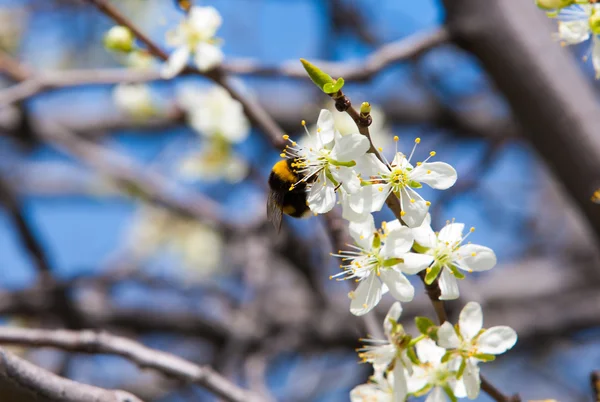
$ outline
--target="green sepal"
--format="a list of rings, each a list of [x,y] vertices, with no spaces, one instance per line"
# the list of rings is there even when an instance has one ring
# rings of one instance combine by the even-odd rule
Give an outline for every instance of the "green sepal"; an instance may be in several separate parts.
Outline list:
[[[373,239],[372,244],[373,249],[379,249],[381,246],[381,238],[378,232],[375,232],[374,235]]]
[[[343,78],[340,77],[332,82],[333,83],[326,83],[322,88],[323,91],[328,94],[334,94],[338,92],[343,87],[345,83]]]
[[[429,335],[431,328],[435,326],[434,322],[430,319],[426,317],[419,316],[415,318],[415,323],[420,333],[424,335]]]
[[[421,389],[411,394],[417,397],[423,396],[427,394],[433,387],[433,385],[429,384],[427,384]]]
[[[331,173],[327,168],[325,173],[327,178],[336,186],[338,186],[339,183],[337,182]]]
[[[429,248],[425,247],[421,245],[414,241],[412,249],[417,252],[422,254],[426,252]]]
[[[391,267],[399,264],[404,262],[404,259],[400,258],[391,258],[384,261],[383,264],[384,267]]]
[[[449,385],[447,383],[442,386],[442,387],[448,397],[451,401],[452,402],[457,402],[457,399]]]
[[[335,160],[333,159],[329,159],[328,161],[331,165],[338,166],[348,167],[352,167],[356,166],[356,162],[353,160],[344,162]]]
[[[474,354],[473,357],[486,362],[494,361],[496,358],[496,356],[491,354],[488,354],[482,353],[480,354]]]
[[[452,273],[457,279],[464,279],[467,277],[461,272],[460,272],[458,268],[453,264],[452,264],[449,266]]]
[[[461,362],[461,364],[457,373],[457,374],[456,378],[458,379],[462,378],[464,371],[466,367],[466,361],[463,357],[463,359]]]
[[[447,363],[454,354],[454,352],[455,351],[451,350],[445,353],[441,360],[442,363]]]
[[[425,279],[425,283],[428,285],[432,284],[437,277],[441,271],[442,267],[440,264],[434,264],[429,272],[426,273]]]
[[[420,365],[421,363],[418,358],[414,349],[414,348],[406,348],[407,356],[412,363],[416,365]]]
[[[310,78],[315,84],[321,90],[325,91],[324,87],[328,84],[334,85],[334,81],[333,78],[324,72],[316,66],[305,59],[301,58],[300,60],[303,66]],[[343,86],[343,79],[342,84]]]
[[[418,189],[423,187],[422,184],[413,180],[410,180],[408,183],[408,185],[409,187]]]

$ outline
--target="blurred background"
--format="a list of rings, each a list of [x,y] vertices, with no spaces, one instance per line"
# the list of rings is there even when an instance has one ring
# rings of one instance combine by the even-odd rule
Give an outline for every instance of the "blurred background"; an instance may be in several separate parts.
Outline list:
[[[339,264],[328,255],[332,246],[321,216],[298,221],[286,219],[279,235],[265,219],[266,179],[279,154],[256,128],[246,128],[242,118],[234,138],[215,134],[193,120],[196,109],[229,102],[209,80],[191,76],[139,85],[115,84],[71,85],[78,82],[105,81],[106,72],[127,68],[152,75],[161,65],[143,56],[129,57],[105,50],[102,36],[115,24],[83,0],[0,0],[0,99],[15,96],[8,88],[24,77],[48,77],[61,87],[19,92],[18,101],[0,108],[0,315],[3,325],[48,328],[98,328],[138,339],[146,345],[171,352],[198,363],[209,364],[230,379],[281,401],[344,401],[352,387],[366,381],[370,368],[359,363],[354,349],[365,332],[362,321],[348,314],[347,284],[328,280]],[[393,135],[400,136],[399,149],[409,153],[415,137],[423,139],[416,155],[420,160],[431,150],[458,170],[458,184],[445,192],[423,190],[425,199],[431,200],[434,230],[453,218],[477,229],[470,240],[495,249],[500,264],[490,272],[461,281],[461,299],[447,304],[454,318],[468,300],[482,303],[485,326],[510,325],[520,334],[517,347],[481,369],[489,380],[507,393],[520,393],[524,400],[590,401],[589,373],[600,366],[600,277],[596,247],[584,221],[522,136],[507,106],[472,56],[448,44],[393,65],[359,82],[347,82],[344,91],[356,105],[368,100],[374,107],[372,133],[386,155],[394,154]],[[275,66],[304,58],[357,64],[381,46],[415,34],[431,32],[444,20],[444,8],[435,0],[203,0],[194,4],[214,6],[224,17],[219,36],[227,63]],[[147,401],[215,400],[207,392],[140,369],[122,358],[38,349],[11,349],[37,364],[76,381],[132,391]],[[306,80],[250,74],[235,77],[235,88],[259,102],[294,139],[302,137],[302,118],[312,127],[321,108],[332,108],[332,101]],[[166,50],[165,34],[185,16],[170,0],[123,0],[111,2]],[[435,316],[420,281],[415,277],[416,301],[404,304],[403,324],[410,329],[415,315]],[[393,301],[386,296],[374,314],[379,324]],[[355,131],[345,116],[335,111],[339,131]],[[58,122],[71,136],[57,137],[49,132]],[[580,63],[595,88],[591,65]],[[377,216],[378,221],[393,219],[387,210]]]

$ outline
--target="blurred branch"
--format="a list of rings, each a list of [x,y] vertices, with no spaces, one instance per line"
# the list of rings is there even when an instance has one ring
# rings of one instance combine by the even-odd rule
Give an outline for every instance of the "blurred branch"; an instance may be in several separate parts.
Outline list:
[[[40,397],[45,401],[68,402],[94,401],[97,402],[142,402],[139,398],[129,393],[118,390],[108,390],[72,381],[58,376],[10,353],[0,347],[0,378],[5,378],[15,383],[15,386],[33,393]]]
[[[596,242],[600,242],[600,208],[589,200],[591,196],[600,186],[600,140],[597,134],[597,117],[600,113],[596,95],[571,55],[551,38],[548,19],[533,3],[516,0],[494,0],[483,2],[476,0],[443,0],[447,13],[448,27],[456,43],[479,58],[483,66],[507,99],[526,136],[561,182],[564,188],[585,216],[596,237]]]
[[[600,371],[595,371],[591,373],[590,377],[592,390],[594,397],[594,402],[600,402]]]
[[[95,354],[108,354],[121,356],[133,362],[142,368],[150,368],[172,377],[204,387],[220,397],[230,402],[261,401],[262,399],[232,383],[207,366],[200,366],[168,353],[151,349],[135,341],[101,332],[87,331],[43,330],[19,328],[0,327],[0,344],[4,344],[39,347],[52,347],[68,351]]]

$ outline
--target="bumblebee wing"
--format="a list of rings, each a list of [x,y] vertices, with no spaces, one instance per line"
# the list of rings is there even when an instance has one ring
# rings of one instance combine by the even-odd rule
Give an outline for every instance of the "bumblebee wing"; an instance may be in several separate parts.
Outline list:
[[[279,233],[281,227],[282,217],[282,211],[284,198],[284,194],[270,191],[267,202],[267,217],[273,224]]]

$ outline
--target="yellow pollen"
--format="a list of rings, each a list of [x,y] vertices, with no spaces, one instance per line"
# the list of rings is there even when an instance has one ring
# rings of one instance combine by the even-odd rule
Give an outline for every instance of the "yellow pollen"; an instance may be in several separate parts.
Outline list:
[[[361,240],[365,238],[364,237],[362,234],[360,237]]]
[[[431,204],[431,202],[430,201],[426,201],[426,206],[430,206]]]
[[[427,273],[431,272],[432,268],[428,267],[426,270],[426,274]]]
[[[317,128],[317,132],[319,133],[323,130],[321,128]]]
[[[354,299],[355,298],[355,294],[354,291],[350,291],[348,294],[348,296],[350,299]]]
[[[382,147],[379,147],[378,149],[381,153],[383,151]]]
[[[365,304],[363,304],[363,308],[368,308],[368,306],[365,302]]]
[[[378,190],[380,192],[384,191],[383,190],[383,187],[379,187]]]
[[[296,187],[292,184],[289,189],[289,191],[291,191]]]
[[[405,211],[401,211],[400,215],[403,216],[405,215]]]
[[[296,146],[297,144],[294,140],[292,143],[293,146]]]
[[[476,256],[476,252],[473,252],[472,251],[471,256],[475,257]]]
[[[410,201],[411,203],[415,203],[415,199],[411,199]]]
[[[435,156],[436,154],[436,152],[435,151],[431,151],[430,154],[430,156]]]
[[[317,216],[319,214],[315,212],[315,213],[312,214],[315,216]]]
[[[471,227],[470,230],[470,232],[474,232],[475,231],[475,227]]]
[[[305,126],[306,125],[306,121],[304,120],[301,121],[302,126]]]
[[[398,136],[395,136],[393,137],[394,141],[397,141],[395,142],[399,141],[399,137]]]
[[[422,141],[421,140],[418,136],[415,140],[415,143],[418,144]]]
[[[329,276],[329,280],[333,279],[333,276]]]
[[[286,154],[285,153],[281,153],[280,156],[280,157],[285,158],[286,156]]]
[[[284,140],[288,140],[289,139],[289,135],[285,134],[284,133],[283,138]]]
[[[432,171],[431,170],[427,170],[427,174],[431,174]]]
[[[474,271],[471,269],[466,270],[470,273],[471,273]]]
[[[417,162],[417,166],[421,166],[422,164],[422,162]]]

